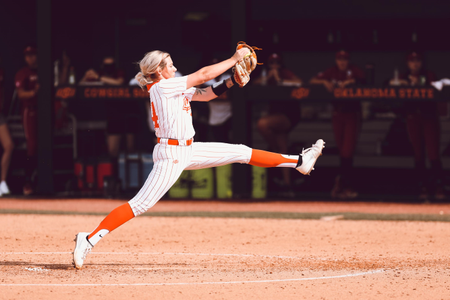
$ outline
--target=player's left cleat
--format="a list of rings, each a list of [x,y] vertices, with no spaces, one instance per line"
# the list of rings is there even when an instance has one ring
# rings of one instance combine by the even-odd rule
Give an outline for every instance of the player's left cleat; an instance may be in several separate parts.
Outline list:
[[[75,268],[77,269],[81,269],[88,253],[92,250],[93,246],[90,243],[87,238],[90,234],[86,232],[81,232],[76,235],[76,237],[74,241],[76,242],[75,248],[73,254],[73,263]]]
[[[310,175],[311,170],[314,170],[314,166],[319,156],[322,155],[322,150],[325,146],[324,147],[325,142],[321,139],[318,139],[315,144],[313,144],[311,148],[304,149],[300,155],[302,159],[302,162],[300,166],[300,161],[299,159],[299,164],[297,164],[296,169],[301,173],[305,175]]]

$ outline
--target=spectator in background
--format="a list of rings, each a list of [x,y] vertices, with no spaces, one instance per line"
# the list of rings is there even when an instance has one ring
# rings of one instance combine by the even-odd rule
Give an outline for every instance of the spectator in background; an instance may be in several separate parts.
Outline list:
[[[21,107],[21,112],[27,147],[27,157],[25,165],[25,183],[23,189],[24,195],[31,195],[34,190],[34,178],[33,173],[35,172],[37,164],[37,117],[37,96],[39,89],[37,70],[38,65],[37,50],[35,46],[27,46],[24,50],[24,55],[26,66],[21,69],[16,73],[15,80],[15,84],[17,92],[17,96],[20,101]]]
[[[74,76],[74,69],[72,65],[71,64],[71,60],[69,56],[68,55],[66,50],[63,50],[61,57],[57,62],[58,62],[58,85],[76,84],[75,83],[75,78],[71,78],[71,76]]]
[[[441,200],[445,199],[443,184],[442,164],[440,154],[440,135],[441,131],[438,110],[438,102],[406,102],[403,108],[406,115],[406,125],[409,137],[413,148],[415,164],[415,174],[419,189],[419,197],[424,200],[429,199],[429,193],[432,192],[436,200]],[[437,79],[434,73],[424,68],[423,63],[423,57],[420,53],[413,51],[408,54],[406,59],[407,71],[401,74],[398,79],[394,78],[390,80],[390,85],[423,86],[428,86]],[[431,176],[427,176],[425,159],[426,161],[425,148],[428,155],[431,167]],[[430,182],[426,181],[430,178]]]
[[[212,141],[230,143],[231,122],[232,112],[232,104],[228,97],[228,93],[226,92],[213,100],[208,102],[209,114],[208,123],[210,127],[212,136],[213,136]],[[207,87],[226,79],[232,76],[232,74],[225,73],[205,83],[202,87]],[[209,65],[215,64],[219,62],[218,58],[213,58],[209,63]]]
[[[352,102],[348,102],[333,101],[332,123],[334,136],[339,153],[340,159],[340,170],[330,195],[334,198],[347,199],[357,198],[358,194],[353,185],[352,180],[353,160],[359,134],[361,125],[361,105],[359,101]],[[341,50],[336,53],[335,58],[335,65],[313,77],[310,81],[311,84],[322,84],[330,93],[336,88],[342,88],[354,84],[365,84],[365,79],[364,72],[356,66],[349,63],[350,56],[347,51]]]
[[[104,56],[101,66],[99,70],[91,69],[88,70],[80,81],[81,84],[87,84],[91,83],[95,84],[120,85],[124,84],[124,72],[116,67],[115,60],[113,56]]]
[[[4,101],[5,97],[4,90],[4,72],[1,66],[1,57],[0,59],[0,142],[3,148],[3,153],[1,159],[1,173],[0,192],[0,196],[10,194],[9,188],[6,182],[6,179],[11,159],[12,152],[14,148],[14,146],[7,124],[5,116],[3,112],[4,108]]]
[[[295,101],[283,100],[269,102],[267,114],[259,119],[257,123],[258,130],[267,142],[271,151],[282,153],[288,153],[289,141],[289,132],[300,122],[301,112],[299,103]],[[268,67],[263,69],[260,77],[254,80],[254,84],[261,85],[288,86],[301,86],[302,80],[296,76],[293,72],[286,68],[282,64],[282,60],[279,54],[274,53],[269,56],[266,65]],[[290,197],[294,196],[292,188],[292,184],[290,174],[290,170],[286,168],[281,170],[282,174],[282,179],[281,186],[285,192],[282,196]]]
[[[55,86],[64,85],[75,85],[75,79],[74,68],[71,64],[71,60],[66,51],[67,50],[63,50],[60,58],[55,61],[55,67],[54,74]],[[54,121],[55,125],[55,129],[60,129],[66,125],[68,120],[67,101],[59,99],[54,99],[54,107],[55,117]]]
[[[123,136],[125,136],[126,148],[127,152],[133,152],[135,144],[135,135],[139,129],[139,121],[136,115],[136,104],[129,102],[125,103],[126,99],[122,100],[111,100],[105,104],[106,111],[107,127],[106,131],[107,137],[107,147],[109,155],[112,160],[114,175],[118,176],[118,158],[121,147],[121,141]],[[79,83],[83,85],[90,84],[111,85],[118,86],[123,85],[125,81],[125,76],[124,71],[116,67],[116,63],[113,56],[105,56],[99,70],[91,69],[87,71]]]

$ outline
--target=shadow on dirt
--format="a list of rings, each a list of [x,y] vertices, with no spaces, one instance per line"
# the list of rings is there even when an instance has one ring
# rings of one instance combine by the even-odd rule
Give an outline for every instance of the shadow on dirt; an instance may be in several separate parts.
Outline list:
[[[0,266],[22,266],[30,268],[39,268],[51,270],[62,270],[73,269],[73,265],[71,264],[53,264],[43,263],[41,264],[32,262],[24,261],[0,261]]]

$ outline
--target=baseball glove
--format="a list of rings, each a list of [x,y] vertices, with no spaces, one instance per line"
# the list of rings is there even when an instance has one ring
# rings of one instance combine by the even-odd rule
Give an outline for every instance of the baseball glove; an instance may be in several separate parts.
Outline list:
[[[241,88],[245,86],[249,81],[251,72],[255,69],[257,64],[258,64],[256,55],[255,50],[263,50],[256,47],[249,46],[244,42],[240,41],[237,45],[237,50],[245,47],[249,49],[249,53],[240,61],[236,63],[234,68],[232,70],[234,74],[234,78],[236,82]]]

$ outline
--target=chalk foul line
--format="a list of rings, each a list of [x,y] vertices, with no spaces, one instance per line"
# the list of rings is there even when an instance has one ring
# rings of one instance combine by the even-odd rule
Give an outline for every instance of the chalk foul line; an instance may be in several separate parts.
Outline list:
[[[58,283],[20,283],[16,284],[0,283],[0,286],[8,286],[13,287],[22,286],[37,286],[60,287],[87,287],[110,286],[169,286],[192,285],[209,285],[232,284],[257,283],[268,283],[287,282],[306,281],[319,280],[334,279],[354,277],[381,273],[387,270],[371,270],[373,271],[319,277],[299,278],[277,279],[237,281],[222,281],[200,282],[172,282],[150,283],[72,283],[68,284]],[[147,255],[192,255],[215,256],[230,256],[253,257],[263,257],[299,259],[306,259],[301,257],[289,256],[266,255],[250,254],[232,254],[198,253],[188,253],[148,252],[139,253],[119,252],[98,252],[95,254],[108,255],[121,254],[134,255],[132,254]],[[71,254],[70,252],[0,252],[0,255],[40,255]]]
[[[207,285],[230,284],[257,283],[269,283],[284,282],[305,281],[318,280],[333,279],[353,277],[375,274],[384,272],[384,270],[376,270],[372,271],[358,273],[319,277],[301,278],[282,279],[264,280],[233,281],[205,282],[176,282],[172,283],[168,282],[164,283],[97,283],[99,284],[91,283],[60,284],[56,283],[52,284],[47,283],[41,284],[30,284],[26,283],[16,284],[0,284],[0,286],[37,286],[60,287],[88,287],[111,286],[169,286],[192,285]]]

